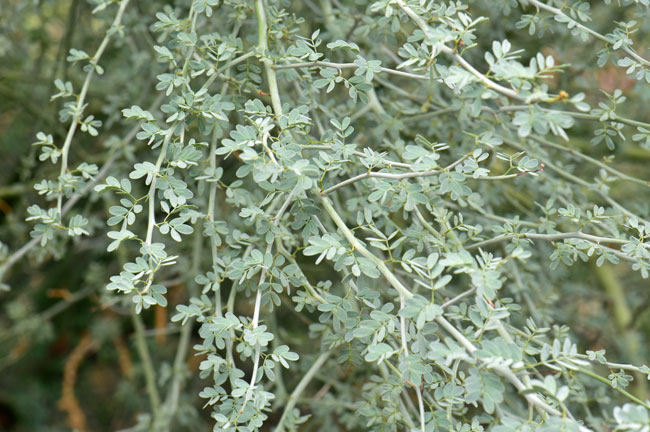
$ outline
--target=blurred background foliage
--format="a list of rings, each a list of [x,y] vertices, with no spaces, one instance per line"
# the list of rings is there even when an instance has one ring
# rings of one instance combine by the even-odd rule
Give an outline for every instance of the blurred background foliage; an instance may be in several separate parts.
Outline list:
[[[106,275],[117,271],[117,265],[106,252],[108,240],[102,235],[107,204],[93,196],[78,203],[84,215],[98,215],[90,219],[92,234],[63,249],[59,242],[32,251],[11,270],[6,279],[13,289],[0,295],[0,431],[63,431],[75,427],[97,431],[126,429],[147,406],[141,369],[134,354],[133,326],[129,312],[113,306],[104,293]],[[0,259],[29,241],[31,225],[24,221],[27,207],[40,199],[32,187],[42,178],[55,178],[57,166],[38,165],[38,148],[32,145],[37,131],[46,130],[61,142],[67,132],[58,119],[60,100],[50,102],[56,77],[79,85],[85,73],[64,60],[71,47],[91,51],[98,45],[112,16],[108,13],[90,14],[95,5],[84,0],[1,0],[0,5],[0,242]],[[596,267],[589,263],[579,263],[569,268],[559,267],[553,283],[547,276],[548,268],[533,269],[538,274],[536,299],[546,303],[537,306],[543,316],[570,326],[582,350],[606,349],[611,358],[640,365],[650,357],[650,299],[647,282],[625,265]],[[136,104],[147,108],[156,95],[153,69],[158,68],[152,48],[155,38],[150,28],[155,13],[170,1],[133,0],[124,21],[127,37],[111,43],[101,62],[109,72],[92,84],[86,112],[104,120],[103,133],[96,137],[77,133],[72,158],[102,165],[120,145],[129,125],[118,122],[121,108]],[[627,77],[624,70],[611,65],[595,68],[596,41],[579,42],[560,26],[551,27],[540,36],[524,37],[513,26],[521,12],[516,1],[500,0],[490,8],[473,10],[474,15],[488,15],[489,32],[494,40],[508,39],[531,54],[540,51],[572,66],[549,83],[552,91],[585,92],[592,107],[606,97],[594,89],[619,90],[629,97],[620,114],[650,122],[650,87]],[[618,143],[614,150],[590,144],[592,129],[573,127],[571,144],[595,157],[614,157],[620,170],[640,178],[649,178],[650,150],[628,140]],[[634,36],[636,47],[650,47],[650,15],[641,8],[614,8],[593,0],[593,28],[608,31],[612,22],[636,19],[640,29]],[[177,328],[168,324],[167,310],[159,307],[143,313],[157,362],[172,363]],[[195,373],[185,397],[198,409],[181,413],[181,424],[207,426],[197,394],[202,387]],[[621,182],[612,184],[611,195],[621,202],[633,201],[648,210],[650,200],[646,190]],[[300,16],[311,17],[303,23],[306,35],[323,24],[313,1],[295,1],[290,7]],[[183,273],[168,275],[179,289],[170,290],[170,309],[188,298]],[[518,186],[511,186],[511,199],[503,204],[503,210],[520,209],[525,200],[517,201]],[[644,400],[650,396],[646,379],[636,380],[632,392]],[[358,29],[363,18],[340,17],[339,28]],[[290,309],[279,314],[299,326],[309,322],[304,316],[292,314]],[[367,28],[369,46],[392,35],[375,35]],[[575,169],[587,179],[596,174],[590,165]],[[478,40],[481,52],[490,50],[491,40]],[[189,370],[196,371],[201,358],[193,358]],[[188,268],[185,257],[176,269]],[[595,398],[607,395],[602,386]],[[602,326],[613,318],[616,326]]]

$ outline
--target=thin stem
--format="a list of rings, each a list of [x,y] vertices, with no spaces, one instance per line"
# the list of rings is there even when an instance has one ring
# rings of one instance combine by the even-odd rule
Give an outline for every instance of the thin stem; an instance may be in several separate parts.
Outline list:
[[[440,232],[433,227],[424,217],[421,212],[418,206],[414,204],[414,211],[418,220],[423,227],[427,230],[442,244],[442,248],[447,251],[448,249],[447,245],[446,245],[443,237]]]
[[[255,51],[251,50],[243,54],[227,63],[218,69],[221,71],[227,71],[231,68],[241,63],[256,54]],[[224,75],[215,72],[210,76],[202,86],[197,93],[201,93],[209,88],[213,81],[218,77],[223,77]]]
[[[239,413],[241,416],[250,399],[256,381],[261,351],[261,347],[257,345],[254,355],[254,366],[248,391],[246,393],[245,398]],[[262,288],[266,278],[266,270],[263,270],[259,281],[255,302],[254,311],[251,324],[253,329],[257,328],[259,324],[259,317],[261,308]],[[293,198],[297,187],[297,185],[287,197],[287,198],[278,212],[273,223],[274,227],[278,225],[284,212],[285,212]],[[266,254],[271,254],[273,243],[268,243],[266,250]]]
[[[641,368],[637,366],[629,364],[618,363],[612,362],[605,362],[604,365],[611,369],[617,369],[628,370],[641,373]],[[589,359],[588,355],[584,354],[578,354],[578,357],[585,359]]]
[[[596,236],[579,231],[575,232],[571,232],[550,234],[531,233],[510,234],[499,236],[476,243],[467,246],[467,249],[473,249],[483,247],[488,245],[513,239],[513,238],[534,239],[549,241],[554,241],[574,238],[587,240],[598,244],[603,243],[624,244],[628,244],[633,242],[624,239]],[[647,249],[650,249],[650,244],[644,244],[641,245]]]
[[[156,202],[155,198],[157,181],[160,169],[165,158],[170,140],[171,140],[176,124],[167,130],[159,155],[156,162],[154,174],[150,186],[148,194],[149,207],[148,212],[148,223],[145,243],[149,246],[152,244],[153,231],[155,224],[155,206]]]
[[[420,427],[422,432],[426,432],[425,415],[424,405],[423,400],[422,393],[420,387],[415,386],[415,389],[418,402],[419,413],[420,419]]]
[[[619,386],[613,387],[611,381],[601,376],[586,369],[582,368],[576,368],[581,373],[597,380],[607,385],[615,390],[630,400],[650,410],[650,404],[645,402],[625,390]]]
[[[215,211],[218,182],[212,182],[210,185],[210,189],[208,203],[208,212],[207,217],[211,233],[210,238],[212,265],[212,270],[214,274],[218,274],[218,255],[217,234],[214,228],[215,226]],[[209,165],[213,174],[215,171],[217,166],[216,161],[216,152],[218,137],[218,130],[216,127],[213,131],[213,135],[210,150]],[[217,317],[222,317],[221,302],[221,293],[219,287],[215,292],[215,313]],[[229,357],[231,357],[232,353],[229,353]]]
[[[68,168],[68,158],[72,140],[81,117],[89,87],[95,72],[95,68],[99,60],[107,47],[113,33],[109,30],[119,27],[125,10],[130,0],[122,0],[115,17],[108,31],[94,55],[90,61],[91,67],[86,76],[80,93],[78,97],[71,123],[61,150],[61,166],[59,176],[59,182],[67,172]],[[57,201],[57,209],[60,218],[62,218],[62,212],[63,190],[60,183]]]
[[[132,320],[135,330],[136,346],[143,365],[147,391],[154,420],[158,418],[160,411],[161,399],[156,384],[155,371],[147,345],[144,330],[144,326],[141,316],[132,311]]]
[[[359,65],[352,63],[338,63],[322,61],[311,62],[295,63],[279,65],[274,65],[273,68],[277,70],[295,68],[305,68],[317,66],[334,68],[339,69],[359,68]],[[415,74],[398,70],[382,67],[380,71],[390,74],[398,76],[420,80],[429,80],[432,79],[428,76]]]
[[[452,305],[457,303],[463,299],[475,293],[476,291],[476,287],[469,289],[458,295],[447,301],[441,305],[441,308],[444,309]]]
[[[591,114],[580,112],[557,110],[542,107],[538,107],[542,110],[549,113],[567,115],[576,118],[586,120],[591,120],[601,122],[599,115]],[[609,123],[622,123],[630,126],[650,128],[650,123],[643,122],[623,117],[617,115],[615,119],[606,120]],[[509,106],[505,106],[498,109],[502,112],[513,111],[530,110],[530,106],[526,105],[513,105]]]
[[[272,163],[278,167],[280,167],[280,166],[275,157],[272,151],[268,145],[268,139],[270,135],[268,131],[263,134],[262,140],[262,144],[265,151]]]
[[[542,145],[566,152],[578,158],[589,162],[605,170],[621,179],[648,187],[650,187],[650,181],[639,179],[628,175],[596,159],[584,154],[577,150],[563,146],[559,144],[537,137],[532,136],[532,140]]]
[[[333,150],[332,145],[310,144],[307,145],[301,145],[303,150]],[[397,161],[389,160],[381,161],[389,167],[396,167],[408,169],[412,169],[412,165],[407,163]],[[364,158],[368,157],[368,155],[362,152],[358,151],[351,151],[352,154],[359,157]],[[368,147],[371,150],[376,151],[369,147]]]
[[[411,298],[413,295],[394,275],[387,267],[385,263],[365,248],[354,235],[333,207],[328,198],[324,197],[321,197],[321,201],[325,209],[335,224],[355,250],[359,251],[360,254],[374,263],[378,269],[395,289],[401,298],[406,299]]]
[[[321,303],[327,303],[320,295],[310,282],[295,259],[286,249],[279,238],[276,238],[276,246],[281,255],[283,255],[289,262],[295,266],[300,273],[302,277],[302,281],[305,288],[309,293],[314,298]]]
[[[310,368],[300,381],[287,400],[285,407],[276,427],[275,432],[284,432],[284,424],[288,415],[290,414],[302,394],[315,375],[332,354],[332,351],[325,351],[318,356]]]
[[[376,172],[370,171],[348,179],[333,186],[321,192],[321,195],[325,196],[336,190],[358,181],[368,178],[374,177],[375,178],[384,178],[398,181],[411,178],[424,177],[432,176],[438,174],[449,171],[466,159],[471,153],[466,155],[444,168],[418,172],[410,172],[399,174],[380,172]]]
[[[449,107],[440,109],[415,115],[410,115],[402,119],[402,123],[411,123],[423,120],[427,120],[438,116],[450,113],[459,111],[460,107],[451,106]]]
[[[282,107],[274,68],[271,60],[265,57],[263,57],[261,61],[263,62],[267,78],[272,105],[275,113],[278,116],[282,115]],[[267,33],[268,29],[263,0],[256,0],[256,13],[258,28],[258,47],[262,55],[264,56],[266,51],[268,51],[268,40]]]
[[[164,420],[161,415],[161,419],[165,423],[159,428],[163,431],[169,430],[173,417],[177,411],[180,394],[186,374],[186,367],[184,366],[189,349],[193,327],[193,320],[189,320],[181,329],[181,333],[174,360],[173,367],[173,376],[165,402],[164,407]],[[194,278],[199,272],[200,265],[203,246],[203,237],[198,229],[195,234],[192,257],[192,267],[187,277],[191,296],[197,295]]]
[[[627,209],[603,192],[594,187],[592,184],[568,172],[550,161],[546,161],[544,165],[563,177],[575,183],[585,187],[597,194],[606,202],[620,211],[628,217],[633,218],[641,222],[650,224],[650,221],[647,220]],[[522,150],[527,151],[524,147],[517,142],[504,136],[500,136],[501,139],[510,146]]]
[[[418,385],[414,385],[416,392],[418,403],[418,411],[420,420],[420,424],[421,432],[426,432],[425,421],[425,415],[422,394]],[[406,318],[403,315],[400,318],[400,329],[402,350],[405,360],[408,355],[407,334],[406,328],[407,326]],[[401,308],[404,308],[404,300],[402,297],[401,302]]]

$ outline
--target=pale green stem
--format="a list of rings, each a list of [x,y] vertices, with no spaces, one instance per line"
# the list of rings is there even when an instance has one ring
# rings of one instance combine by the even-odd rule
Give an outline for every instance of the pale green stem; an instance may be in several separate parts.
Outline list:
[[[550,113],[567,115],[575,118],[602,122],[599,115],[580,112],[557,110],[540,107],[543,111]],[[616,118],[607,120],[605,121],[609,123],[622,123],[631,126],[650,128],[650,123],[643,122],[623,117],[617,116]],[[526,105],[512,105],[499,108],[501,112],[513,111],[530,110],[530,106]]]
[[[338,63],[323,61],[313,61],[315,62],[294,63],[279,65],[274,65],[273,69],[279,70],[282,69],[303,68],[314,67],[314,66],[335,68],[340,70],[344,69],[359,68],[359,65],[352,63]],[[398,70],[382,67],[381,72],[387,73],[392,75],[419,80],[429,80],[432,79],[428,76],[415,74]]]
[[[329,188],[322,191],[320,195],[326,195],[338,189],[358,181],[368,178],[383,178],[400,181],[401,180],[412,178],[426,177],[448,172],[467,158],[469,154],[462,157],[451,164],[444,168],[418,172],[409,172],[400,174],[370,171],[345,180]]]
[[[142,362],[145,378],[152,414],[154,421],[157,419],[160,413],[161,400],[156,383],[155,370],[146,342],[146,339],[144,333],[144,325],[140,316],[133,311],[131,312],[132,320],[135,330],[136,347]]]
[[[309,383],[310,383],[314,376],[328,359],[332,353],[332,351],[325,351],[318,356],[310,368],[300,381],[286,402],[286,405],[274,432],[284,432],[284,424],[289,413],[291,413],[297,402]]]
[[[164,432],[169,430],[172,420],[178,408],[178,404],[180,393],[186,374],[186,368],[184,365],[189,350],[193,326],[193,320],[189,320],[182,328],[180,337],[173,365],[173,377],[164,406],[164,411],[163,416],[160,416],[161,422],[160,430]],[[197,230],[195,233],[192,257],[192,267],[187,279],[187,284],[190,288],[190,296],[196,296],[196,287],[193,279],[199,273],[203,244],[201,232]]]
[[[218,70],[222,71],[226,71],[249,58],[255,55],[255,52],[251,50],[243,54],[238,57],[227,63]],[[209,77],[197,93],[201,93],[203,91],[207,90],[212,83],[217,77],[224,76],[229,76],[227,75],[223,75],[215,72]]]
[[[210,225],[210,229],[214,231],[215,217],[214,219],[218,182],[211,182],[210,187],[208,206],[208,211],[207,218]],[[218,265],[217,261],[218,257],[218,250],[216,232],[213,231],[213,233],[210,237],[212,264],[212,270],[215,275],[218,274]],[[209,165],[213,174],[216,169],[216,152],[218,137],[217,132],[217,128],[215,127],[213,134],[210,150]],[[220,289],[217,289],[215,293],[215,313],[217,317],[222,317],[221,302],[221,294]],[[231,352],[228,357],[232,356]]]
[[[542,145],[566,152],[591,163],[601,168],[623,180],[624,180],[645,186],[650,186],[650,181],[644,180],[634,177],[628,175],[615,169],[608,165],[596,159],[584,154],[577,150],[563,146],[541,138],[532,136],[532,139]]]
[[[600,245],[602,243],[625,244],[629,244],[633,242],[627,240],[616,238],[603,237],[587,234],[580,231],[575,232],[570,232],[550,234],[532,233],[510,234],[499,236],[466,246],[468,250],[482,247],[496,243],[510,240],[515,238],[520,239],[533,239],[549,241],[555,241],[574,238],[586,240]],[[650,244],[644,244],[642,244],[646,249],[650,249]],[[620,253],[628,258],[631,258],[622,253]],[[614,252],[618,252],[613,249],[611,250]]]
[[[633,218],[641,222],[650,224],[650,221],[647,220],[632,212],[604,193],[597,189],[590,183],[568,172],[550,161],[545,161],[545,166],[549,168],[563,177],[592,191],[601,197],[606,202],[620,211],[628,217]],[[501,136],[500,138],[509,145],[520,150],[526,151],[526,149],[514,140]]]
[[[262,61],[264,65],[269,87],[269,91],[274,112],[278,116],[282,115],[282,107],[274,68],[271,60],[263,56],[261,61]],[[268,30],[263,0],[256,0],[256,12],[258,28],[258,47],[261,52],[260,55],[265,56],[268,49],[268,43],[267,32]]]
[[[115,17],[106,35],[100,44],[95,54],[90,61],[91,67],[87,74],[77,101],[72,118],[72,121],[67,133],[64,143],[61,149],[61,167],[59,177],[60,179],[67,173],[69,152],[75,132],[81,117],[89,87],[95,72],[95,67],[107,47],[112,35],[109,30],[119,27],[125,10],[130,0],[122,0]],[[62,218],[62,212],[63,190],[59,184],[59,192],[57,200],[57,207],[59,218]]]
[[[321,197],[321,201],[325,209],[335,224],[352,246],[354,250],[358,251],[361,255],[373,262],[381,273],[397,291],[400,297],[406,300],[413,296],[410,292],[394,275],[387,267],[385,263],[373,254],[364,246],[359,242],[333,207],[328,198],[324,197]]]
[[[148,223],[145,243],[149,246],[152,244],[153,230],[156,223],[155,220],[155,211],[156,199],[155,201],[157,180],[161,166],[165,159],[169,143],[176,127],[176,122],[172,127],[167,130],[160,152],[156,162],[154,174],[150,186],[148,194]]]
[[[607,385],[627,398],[635,403],[640,405],[650,410],[650,404],[638,398],[625,390],[619,386],[613,387],[611,381],[597,374],[585,369],[581,368],[576,369],[581,373],[597,380]]]

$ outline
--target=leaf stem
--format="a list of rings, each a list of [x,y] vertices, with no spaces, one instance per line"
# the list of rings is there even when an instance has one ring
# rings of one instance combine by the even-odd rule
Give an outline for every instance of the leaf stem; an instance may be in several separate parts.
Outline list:
[[[600,382],[606,384],[613,389],[630,400],[650,410],[650,405],[628,392],[619,386],[613,387],[611,381],[595,373],[583,368],[576,368],[579,372],[585,375],[595,379]]]

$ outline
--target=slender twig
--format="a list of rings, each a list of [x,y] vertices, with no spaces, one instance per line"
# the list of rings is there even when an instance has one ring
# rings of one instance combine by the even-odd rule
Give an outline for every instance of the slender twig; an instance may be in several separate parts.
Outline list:
[[[173,375],[165,401],[164,406],[164,415],[159,417],[161,425],[157,429],[163,432],[170,430],[171,424],[174,416],[178,408],[178,404],[182,387],[186,377],[186,371],[185,362],[190,345],[193,327],[193,320],[189,320],[182,328],[174,359],[173,368]],[[203,237],[201,232],[197,230],[195,234],[192,257],[192,267],[190,271],[186,276],[191,296],[196,296],[197,292],[194,278],[199,272],[200,262],[203,246]]]
[[[214,274],[218,274],[218,270],[219,266],[218,261],[218,247],[217,234],[215,230],[215,217],[216,199],[218,183],[213,181],[210,186],[210,189],[208,203],[208,211],[207,218],[210,225],[210,240],[212,264],[212,270]],[[216,127],[213,131],[212,144],[211,142],[209,164],[213,175],[217,167],[216,160],[216,151],[218,139],[218,130]],[[217,288],[214,295],[215,299],[215,313],[217,317],[222,317],[221,296],[221,292],[219,288]],[[227,351],[227,358],[232,360],[232,352],[229,348]]]
[[[221,72],[228,71],[232,67],[243,62],[256,54],[255,51],[251,50],[243,54],[220,67],[217,69]],[[218,77],[223,77],[224,75],[214,72],[205,82],[197,93],[201,93],[209,88],[213,81]]]
[[[82,112],[85,105],[85,100],[98,62],[107,47],[113,33],[109,30],[119,27],[125,10],[130,0],[122,0],[115,17],[107,33],[90,62],[91,66],[87,74],[80,93],[78,97],[71,123],[61,150],[61,165],[59,177],[59,182],[67,172],[68,168],[68,157],[71,144],[77,127],[81,118]],[[59,191],[57,201],[57,208],[60,218],[62,218],[62,212],[63,190],[59,183]]]
[[[650,187],[650,181],[644,180],[630,176],[610,166],[575,149],[566,147],[539,137],[533,136],[530,139],[542,145],[566,152],[578,158],[589,162],[601,168],[623,180],[627,181],[648,187]]]
[[[265,151],[269,158],[273,164],[279,167],[280,166],[275,157],[272,151],[268,145],[268,139],[270,135],[268,131],[263,134],[262,140],[262,144]]]
[[[317,66],[334,68],[339,69],[359,68],[359,65],[352,63],[338,63],[322,61],[317,61],[313,62],[294,63],[279,65],[274,65],[273,68],[277,70],[295,68],[304,68]],[[432,79],[428,76],[415,74],[398,70],[382,67],[380,71],[390,74],[398,76],[420,80],[429,80]]]
[[[641,222],[650,224],[650,221],[647,220],[624,207],[605,193],[598,189],[588,182],[566,171],[551,161],[546,161],[545,165],[556,173],[570,181],[585,187],[600,196],[606,202],[620,211],[626,216]],[[503,141],[512,147],[522,150],[526,150],[524,147],[514,140],[503,136],[499,136]]]
[[[322,191],[321,195],[325,196],[336,190],[353,183],[364,179],[373,177],[378,178],[383,178],[395,180],[402,180],[410,178],[425,177],[431,176],[449,171],[466,159],[472,153],[469,153],[446,167],[445,168],[425,171],[417,172],[410,172],[399,174],[380,172],[376,172],[370,171],[348,179]]]
[[[261,352],[260,346],[257,346],[254,355],[254,362],[252,374],[248,389],[245,396],[242,406],[239,411],[239,416],[243,413],[250,399],[257,377]],[[256,296],[253,315],[251,325],[254,330],[259,326],[259,318],[261,307],[262,291],[262,287],[265,281],[267,275],[266,270],[263,270],[259,281]],[[295,187],[287,197],[282,206],[279,210],[272,225],[277,226],[283,214],[286,210],[293,199],[297,186]],[[271,253],[273,243],[268,243],[266,251],[266,255]]]
[[[154,225],[156,225],[155,218],[155,209],[156,199],[155,201],[157,181],[162,164],[165,159],[168,147],[176,127],[176,123],[166,131],[160,152],[156,162],[155,169],[150,185],[148,195],[148,220],[145,244],[149,247],[152,243]]]
[[[420,391],[419,382],[413,385],[415,389],[417,397],[418,403],[418,410],[420,422],[420,426],[421,432],[426,432],[424,407],[421,390]],[[406,326],[407,328],[407,321],[405,317],[401,315],[400,320],[400,336],[402,349],[404,356],[405,361],[408,356],[407,333]],[[403,309],[405,305],[404,302],[404,298],[401,298],[401,308]]]
[[[447,252],[448,248],[441,233],[437,230],[425,219],[417,205],[414,205],[414,211],[417,218],[421,225],[433,235],[441,244],[443,249]]]
[[[625,390],[619,385],[614,387],[611,382],[611,381],[595,373],[583,368],[576,368],[581,373],[597,380],[607,385],[627,398],[635,403],[645,407],[645,408],[650,409],[650,404],[638,398]]]
[[[161,401],[156,382],[155,370],[151,358],[144,333],[145,329],[141,317],[132,310],[132,320],[135,330],[136,347],[142,362],[147,389],[147,393],[149,398],[152,414],[154,419],[158,418],[160,410]]]
[[[532,232],[516,234],[508,234],[499,236],[476,243],[467,246],[467,249],[473,249],[487,246],[487,245],[510,240],[514,238],[521,239],[534,239],[549,241],[551,242],[561,240],[574,238],[587,240],[600,245],[601,243],[624,244],[632,243],[631,241],[623,239],[597,236],[578,231],[576,232],[569,232],[549,234],[532,233]],[[642,243],[642,246],[647,249],[650,249],[650,244]]]
[[[643,373],[640,367],[629,364],[618,363],[612,362],[607,362],[607,361],[603,363],[604,365],[611,369],[617,369],[628,370],[636,372]],[[578,357],[589,360],[589,356],[585,354],[578,354]]]
[[[261,60],[264,65],[269,88],[269,92],[271,96],[271,100],[274,112],[278,116],[282,115],[282,108],[276,76],[272,61],[268,58],[264,57]],[[255,6],[258,28],[258,48],[263,56],[268,49],[268,37],[267,33],[268,29],[267,25],[263,0],[256,0],[256,8]]]
[[[441,308],[444,309],[452,305],[457,303],[463,299],[473,294],[476,292],[476,288],[470,288],[472,289],[467,290],[460,294],[447,301],[441,305]]]
[[[355,250],[356,250],[363,256],[373,262],[377,267],[380,272],[396,290],[401,298],[407,299],[413,296],[410,292],[394,275],[388,268],[385,263],[369,251],[354,235],[336,211],[327,197],[321,197],[321,202],[332,220]]]
[[[511,174],[500,175],[494,176],[484,176],[475,178],[475,180],[502,180],[515,178],[520,177],[527,174],[534,174],[541,171],[545,168],[545,164],[543,162],[538,169],[532,170],[528,170],[515,173]]]
[[[554,114],[561,114],[570,116],[576,118],[586,120],[600,121],[600,115],[583,113],[581,112],[567,111],[551,109],[542,107],[538,107],[543,111]],[[643,122],[616,115],[616,118],[607,120],[605,121],[614,123],[616,122],[626,124],[630,126],[643,127],[650,128],[650,123]],[[526,105],[511,105],[498,108],[502,112],[515,111],[530,110],[530,106]]]
[[[300,397],[317,372],[318,372],[331,355],[333,351],[325,351],[318,356],[307,372],[302,378],[287,400],[282,414],[275,428],[275,432],[284,432],[284,424],[286,421],[287,417],[292,411]]]
[[[412,169],[412,165],[407,163],[397,161],[389,160],[382,160],[383,163],[389,167],[396,167],[408,169]],[[300,145],[305,150],[332,150],[332,145],[310,144],[307,145]],[[351,153],[356,156],[363,158],[369,157],[368,155],[362,152],[358,151],[352,151]],[[372,148],[369,149],[374,151]]]
[[[450,113],[456,112],[460,110],[461,107],[451,106],[446,108],[442,108],[437,110],[415,115],[408,115],[400,120],[404,123],[412,123],[423,120],[427,120],[435,117]]]

